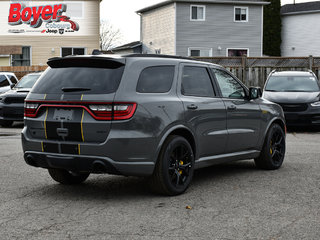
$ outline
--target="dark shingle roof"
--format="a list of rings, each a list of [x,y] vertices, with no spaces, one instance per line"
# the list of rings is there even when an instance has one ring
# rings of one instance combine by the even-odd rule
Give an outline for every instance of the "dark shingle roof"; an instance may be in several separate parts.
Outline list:
[[[123,45],[113,48],[112,51],[116,50],[131,49],[142,45],[143,44],[139,41],[136,41]]]
[[[320,1],[315,1],[313,2],[309,2],[294,4],[287,4],[281,7],[281,13],[282,15],[300,13],[309,12],[320,11]]]
[[[262,5],[266,5],[270,3],[268,0],[167,0],[162,2],[143,8],[135,12],[137,13],[141,13],[149,11],[166,5],[171,4],[175,2],[183,2],[196,4],[201,3],[212,3],[231,4],[235,4],[233,3],[240,4],[247,4]]]

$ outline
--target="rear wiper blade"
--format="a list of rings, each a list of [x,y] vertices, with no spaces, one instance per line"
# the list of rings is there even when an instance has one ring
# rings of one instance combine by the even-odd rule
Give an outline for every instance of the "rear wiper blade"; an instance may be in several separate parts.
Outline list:
[[[74,87],[63,87],[61,90],[64,92],[69,92],[84,91],[89,91],[92,89],[88,88]]]

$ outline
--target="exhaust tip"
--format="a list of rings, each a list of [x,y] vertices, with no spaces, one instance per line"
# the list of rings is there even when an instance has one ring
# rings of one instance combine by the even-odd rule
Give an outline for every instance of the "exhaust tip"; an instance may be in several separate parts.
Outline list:
[[[99,160],[93,162],[93,172],[96,173],[105,173],[107,172],[107,168],[105,164],[101,161],[97,161]]]
[[[35,160],[32,155],[28,154],[25,158],[25,159],[27,163],[28,164],[32,166],[38,167],[35,161]]]

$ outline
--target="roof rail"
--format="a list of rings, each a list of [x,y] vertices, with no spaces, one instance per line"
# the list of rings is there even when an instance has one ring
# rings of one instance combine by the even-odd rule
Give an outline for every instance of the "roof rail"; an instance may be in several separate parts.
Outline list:
[[[182,59],[196,61],[200,61],[194,58],[180,56],[172,55],[156,54],[128,54],[126,55],[121,55],[124,57],[142,57],[159,58],[165,58]]]

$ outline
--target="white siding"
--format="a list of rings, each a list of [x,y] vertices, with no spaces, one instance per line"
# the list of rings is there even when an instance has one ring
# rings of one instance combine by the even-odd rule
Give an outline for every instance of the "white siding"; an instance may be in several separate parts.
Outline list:
[[[320,38],[320,24],[319,26],[320,18],[320,13],[307,13],[309,14],[290,15],[286,15],[282,16],[282,44],[281,46],[282,56],[307,56],[309,55],[320,56],[320,48],[318,43]]]
[[[175,9],[174,4],[170,4],[160,8],[143,13],[141,17],[141,40],[143,44],[143,53],[155,53],[155,49],[161,49],[161,54],[175,54]]]

